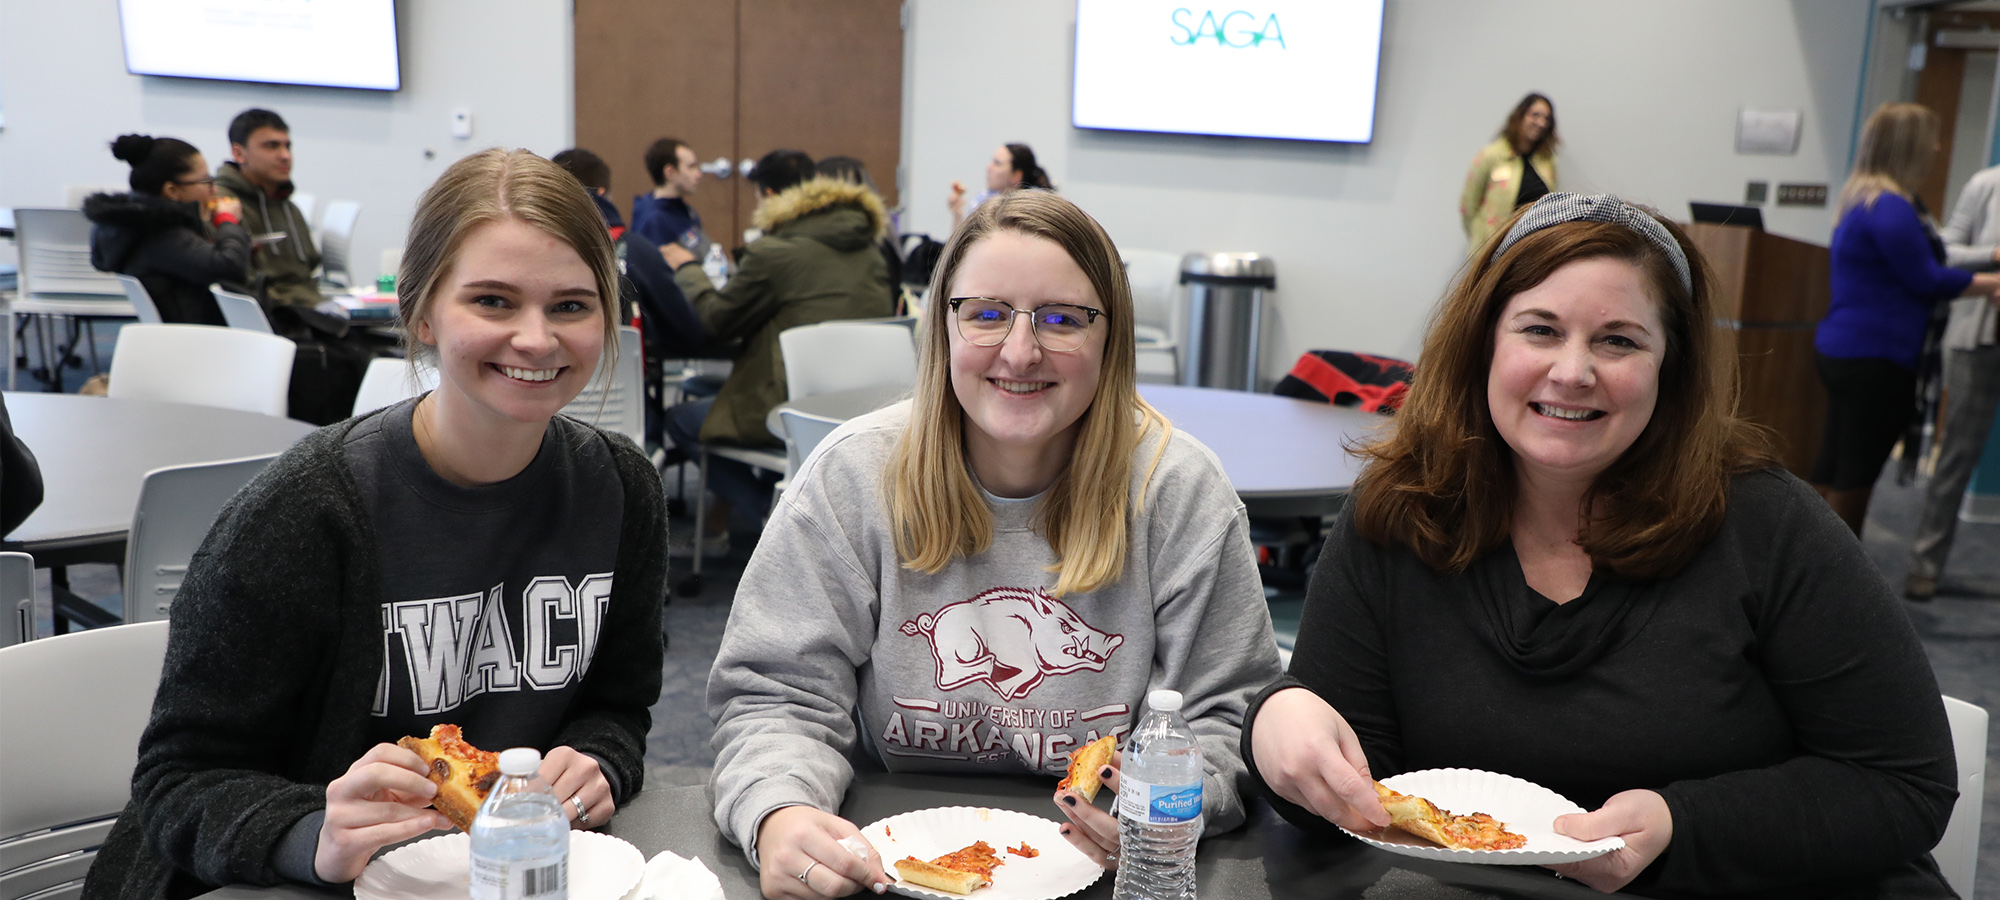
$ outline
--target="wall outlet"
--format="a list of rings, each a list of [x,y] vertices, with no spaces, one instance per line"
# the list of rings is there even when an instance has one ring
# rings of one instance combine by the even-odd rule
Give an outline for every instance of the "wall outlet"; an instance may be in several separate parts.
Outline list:
[[[452,135],[456,138],[471,138],[473,131],[472,114],[469,108],[461,107],[453,110],[451,114],[450,127]]]
[[[1767,201],[1769,183],[1765,181],[1752,181],[1747,182],[1744,200],[1745,204],[1752,205],[1761,205]]]
[[[1776,202],[1778,206],[1795,206],[1826,207],[1828,198],[1828,186],[1824,184],[1790,184],[1780,183],[1777,187]]]

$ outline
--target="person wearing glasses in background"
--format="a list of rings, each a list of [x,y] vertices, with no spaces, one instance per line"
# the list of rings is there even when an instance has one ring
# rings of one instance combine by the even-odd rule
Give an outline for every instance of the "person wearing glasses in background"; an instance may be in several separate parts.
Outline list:
[[[846,423],[822,442],[791,481],[743,575],[707,690],[719,756],[711,781],[717,824],[759,867],[765,897],[814,898],[877,890],[892,880],[875,854],[859,859],[836,843],[858,829],[836,814],[855,768],[1060,776],[1072,751],[1103,735],[1129,735],[1151,688],[1179,689],[1205,758],[1204,813],[1209,834],[1241,824],[1239,730],[1248,700],[1280,671],[1243,507],[1214,455],[1151,408],[1137,393],[1131,295],[1116,248],[1099,225],[1071,202],[1045,191],[1019,191],[981,203],[946,245],[932,284],[915,397]],[[1053,795],[1067,839],[1102,866],[1116,865],[1117,821],[1067,788]]]
[[[134,276],[143,284],[164,323],[226,325],[209,286],[217,282],[238,288],[246,281],[251,253],[250,235],[240,223],[241,205],[236,199],[218,196],[201,152],[183,140],[134,134],[121,136],[111,144],[113,156],[131,165],[130,193],[90,195],[83,204],[84,215],[92,221],[91,260],[96,269]]]

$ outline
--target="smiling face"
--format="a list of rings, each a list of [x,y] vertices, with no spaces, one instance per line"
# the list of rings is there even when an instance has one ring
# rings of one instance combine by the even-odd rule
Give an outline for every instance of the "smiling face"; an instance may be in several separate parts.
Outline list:
[[[1496,324],[1486,397],[1494,425],[1514,454],[1515,465],[1524,482],[1557,480],[1588,483],[1612,464],[1636,441],[1654,415],[1666,337],[1655,300],[1650,296],[1640,268],[1624,260],[1597,257],[1563,265],[1536,286],[1512,297]]]
[[[1553,116],[1551,105],[1538,100],[1532,103],[1522,119],[1521,132],[1523,139],[1531,146],[1540,140],[1548,132]]]
[[[1004,145],[997,148],[986,169],[986,185],[988,190],[996,193],[1006,191],[1020,182],[1020,176],[1015,170],[1011,151]]]
[[[965,413],[965,443],[975,469],[989,485],[999,480],[988,467],[1006,459],[1036,459],[1047,465],[1065,459],[1074,444],[1079,422],[1096,395],[1110,320],[1102,316],[1089,325],[1081,348],[1063,353],[1042,349],[1026,316],[1014,316],[1015,323],[1000,345],[981,347],[966,342],[956,326],[948,329],[951,387]],[[1024,311],[1056,303],[1103,309],[1084,271],[1054,241],[1002,230],[980,240],[967,250],[950,286],[950,297],[987,297]]]
[[[590,268],[571,245],[533,226],[512,218],[482,224],[467,235],[417,323],[417,340],[436,348],[441,379],[437,398],[456,415],[491,422],[543,426],[590,381],[605,344],[604,309]]]

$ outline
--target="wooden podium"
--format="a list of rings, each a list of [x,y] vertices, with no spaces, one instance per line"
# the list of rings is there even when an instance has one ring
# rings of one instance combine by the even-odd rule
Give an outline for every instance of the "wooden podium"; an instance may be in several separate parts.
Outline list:
[[[1777,432],[1780,457],[1790,471],[1805,479],[1821,442],[1825,411],[1825,394],[1815,365],[1814,332],[1830,301],[1830,256],[1825,247],[1741,226],[1692,223],[1684,227],[1706,257],[1716,277],[1716,317],[1733,335],[1739,366],[1740,414]]]

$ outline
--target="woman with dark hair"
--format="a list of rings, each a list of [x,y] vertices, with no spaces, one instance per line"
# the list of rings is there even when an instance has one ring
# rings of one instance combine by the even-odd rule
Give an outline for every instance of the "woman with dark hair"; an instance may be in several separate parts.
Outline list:
[[[1831,299],[1815,334],[1816,362],[1829,400],[1822,441],[1809,480],[1858,537],[1862,530],[1874,485],[1896,441],[1905,439],[1919,404],[1919,376],[1938,372],[1936,350],[1953,299],[1969,293],[1991,297],[2000,291],[2000,273],[1974,273],[1945,266],[1945,249],[1915,191],[1927,175],[1939,151],[1940,120],[1936,112],[1914,103],[1889,103],[1874,111],[1863,127],[1852,172],[1842,190],[1831,246]],[[1918,440],[1906,440],[1904,452],[1915,458]]]
[[[816,174],[820,177],[830,178],[861,186],[873,192],[879,193],[863,162],[857,158],[846,156],[836,156],[823,159],[815,164]],[[877,247],[888,267],[890,293],[898,311],[902,310],[903,272],[903,261],[897,247],[895,229],[892,221],[890,232],[877,242]]]
[[[1515,211],[1558,189],[1555,153],[1560,144],[1552,102],[1543,94],[1529,93],[1511,111],[1498,137],[1478,152],[1463,186],[1459,211],[1471,250],[1477,250],[1501,223]]]
[[[1806,485],[1777,466],[1762,431],[1735,416],[1732,350],[1716,333],[1708,264],[1679,227],[1611,196],[1548,195],[1486,244],[1438,309],[1395,432],[1360,449],[1368,460],[1310,583],[1289,677],[1263,691],[1247,721],[1242,752],[1285,816],[1309,831],[1372,830],[1389,821],[1368,779],[1451,766],[1505,774],[1549,788],[1591,812],[1512,824],[1586,841],[1620,835],[1624,849],[1552,868],[1593,888],[1652,896],[1952,896],[1927,851],[1940,839],[1957,793],[1952,744],[1936,682],[1906,615],[1858,543]]]
[[[83,212],[94,224],[91,239],[91,261],[97,269],[138,277],[166,323],[226,325],[209,286],[216,282],[236,288],[247,281],[251,250],[250,236],[240,223],[241,207],[238,199],[218,196],[202,154],[190,144],[174,138],[124,135],[112,143],[113,156],[131,165],[130,194],[93,194],[84,201]]]
[[[947,201],[952,213],[954,230],[960,225],[969,209],[975,208],[990,197],[1021,187],[1028,187],[1050,190],[1055,190],[1046,172],[1038,164],[1033,150],[1024,143],[1010,143],[998,147],[987,165],[985,190],[974,197],[969,205],[966,201],[967,190],[961,182],[953,181]]]
[[[649,713],[662,685],[665,509],[657,471],[632,442],[560,413],[588,383],[604,381],[617,354],[617,267],[603,219],[569,174],[524,150],[486,150],[453,163],[417,202],[398,281],[399,319],[412,364],[429,363],[440,383],[424,395],[314,432],[273,462],[231,500],[193,557],[180,593],[150,721],[140,740],[129,803],[91,866],[84,898],[185,898],[222,885],[352,882],[381,848],[452,825],[430,805],[437,792],[420,757],[396,742],[449,723],[487,751],[530,746],[544,752],[541,770],[573,828],[601,827],[642,788]]]

